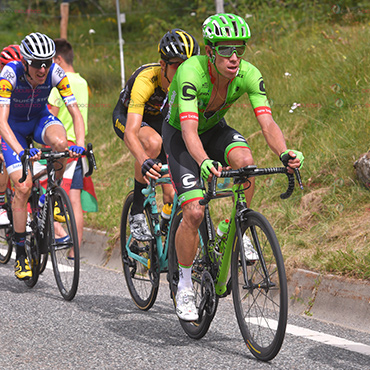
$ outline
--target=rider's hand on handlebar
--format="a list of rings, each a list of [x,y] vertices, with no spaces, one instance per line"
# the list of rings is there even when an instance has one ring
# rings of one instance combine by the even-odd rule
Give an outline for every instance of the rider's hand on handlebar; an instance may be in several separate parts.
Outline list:
[[[141,167],[141,171],[145,181],[148,183],[150,178],[157,180],[161,177],[160,170],[161,172],[162,163],[157,159],[147,158],[143,163]]]
[[[221,176],[222,167],[221,163],[210,159],[204,159],[200,166],[201,176],[207,182],[211,180],[212,175],[214,175],[217,177]],[[215,167],[217,164],[217,168]]]
[[[42,154],[40,150],[36,148],[33,148],[29,149],[29,156],[31,161],[37,161],[41,159],[41,154]],[[18,154],[20,160],[23,155],[24,155],[24,150],[23,150]]]
[[[287,167],[289,173],[293,173],[294,169],[303,167],[304,158],[303,154],[301,152],[294,150],[289,149],[280,154],[280,159],[284,166]]]
[[[85,148],[77,145],[71,145],[68,150],[69,150],[70,157],[75,158],[75,157],[79,157],[85,150]]]

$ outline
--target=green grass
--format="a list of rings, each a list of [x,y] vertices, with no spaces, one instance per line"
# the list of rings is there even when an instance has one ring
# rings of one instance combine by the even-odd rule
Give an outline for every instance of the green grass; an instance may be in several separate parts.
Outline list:
[[[308,4],[292,1],[272,8],[262,2],[257,10],[239,7],[240,14],[253,14],[248,20],[252,33],[245,58],[260,69],[263,74],[274,117],[284,133],[289,148],[297,148],[305,154],[302,176],[305,188],[302,192],[297,188],[292,197],[284,202],[278,196],[286,187],[285,178],[257,178],[253,207],[263,213],[271,222],[281,244],[288,270],[297,267],[366,279],[370,278],[370,253],[369,240],[370,206],[369,193],[356,178],[352,163],[369,148],[370,88],[368,45],[370,34],[370,13],[364,5],[346,8],[342,6],[338,15],[331,10],[331,5]],[[133,185],[133,159],[124,144],[113,132],[111,116],[120,91],[120,68],[115,15],[70,18],[69,37],[75,49],[75,68],[88,80],[91,89],[88,141],[93,143],[98,166],[93,178],[99,202],[99,213],[86,215],[86,224],[91,227],[109,231],[113,240],[118,237],[121,211],[124,198]],[[126,10],[127,23],[123,26],[126,79],[142,63],[158,61],[157,42],[168,28],[181,27],[191,32],[201,41],[200,25],[209,10],[201,8],[197,17],[167,18],[164,22],[161,17],[138,11],[130,13]],[[247,97],[242,97],[226,116],[228,122],[248,138],[257,166],[280,166],[278,158],[268,148],[252,111]],[[35,17],[19,21],[16,29],[0,31],[0,36],[4,45],[20,40],[25,34],[38,29],[34,22],[38,19],[43,26],[42,31],[58,38],[59,25],[52,17]],[[228,215],[228,203],[213,205],[213,217],[216,223]],[[294,102],[302,104],[292,113],[288,112]],[[89,34],[89,29],[94,29],[96,34]]]

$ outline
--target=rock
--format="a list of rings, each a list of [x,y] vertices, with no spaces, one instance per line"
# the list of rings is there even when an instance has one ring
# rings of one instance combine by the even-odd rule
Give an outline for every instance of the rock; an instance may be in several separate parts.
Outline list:
[[[360,156],[360,158],[354,163],[354,167],[356,171],[357,176],[361,182],[365,185],[366,188],[370,189],[370,149],[368,152]]]

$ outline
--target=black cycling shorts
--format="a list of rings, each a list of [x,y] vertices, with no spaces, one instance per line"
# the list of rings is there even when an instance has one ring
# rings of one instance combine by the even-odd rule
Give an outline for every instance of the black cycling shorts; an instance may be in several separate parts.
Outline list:
[[[124,133],[126,125],[127,119],[127,110],[123,106],[121,102],[121,97],[117,103],[112,115],[114,131],[121,140],[124,140]],[[162,132],[162,128],[163,118],[162,114],[157,115],[153,115],[144,114],[142,122],[140,127],[148,126],[152,128],[161,136]],[[158,158],[163,164],[167,163],[165,153],[164,154],[163,144],[162,147],[161,152]]]
[[[170,125],[165,121],[162,128],[163,144],[167,157],[171,178],[181,204],[198,199],[203,198],[202,194],[200,176],[200,168],[188,151],[182,137],[182,132]],[[209,157],[213,160],[219,161],[224,166],[228,166],[227,156],[231,149],[240,146],[249,147],[248,143],[242,135],[236,130],[227,125],[223,118],[217,125],[199,136],[205,150]]]

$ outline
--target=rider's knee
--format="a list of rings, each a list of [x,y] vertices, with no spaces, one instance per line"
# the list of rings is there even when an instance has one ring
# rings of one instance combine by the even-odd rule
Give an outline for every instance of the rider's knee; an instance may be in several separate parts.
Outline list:
[[[64,151],[68,146],[68,142],[66,137],[55,137],[51,146],[54,151]]]
[[[20,198],[28,200],[28,198],[31,192],[32,184],[32,183],[28,181],[23,182],[25,183],[18,183],[20,182],[15,183],[14,187],[15,189],[15,196]]]
[[[186,222],[190,225],[195,228],[198,228],[202,221],[204,216],[204,207],[200,206],[197,202],[192,202],[188,204],[187,204],[184,209],[184,221]]]
[[[162,145],[162,139],[160,135],[154,133],[146,137],[142,142],[142,144],[146,153],[149,157],[154,158],[158,157],[161,151]]]

